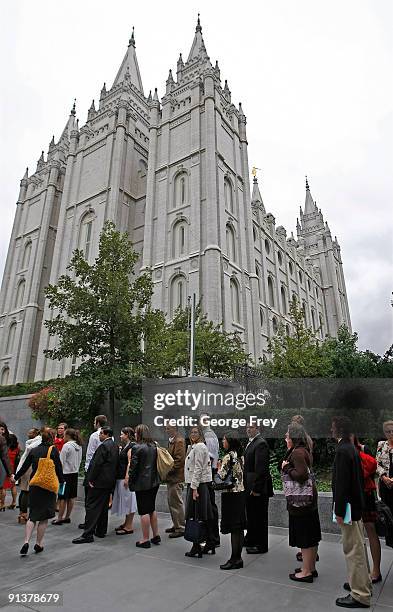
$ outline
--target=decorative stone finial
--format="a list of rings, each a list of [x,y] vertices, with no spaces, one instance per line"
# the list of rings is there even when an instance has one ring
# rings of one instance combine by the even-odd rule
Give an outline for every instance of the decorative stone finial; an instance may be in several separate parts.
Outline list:
[[[74,101],[71,111],[70,115],[75,116],[76,114],[76,99],[75,97]]]
[[[132,28],[132,32],[131,36],[129,40],[129,45],[127,46],[131,46],[135,47],[135,42],[134,29],[134,25]]]
[[[197,21],[196,32],[202,32],[202,27],[200,23],[200,13],[198,13],[198,17]]]
[[[306,182],[306,190],[309,190],[309,186],[308,179],[307,175],[305,176]]]

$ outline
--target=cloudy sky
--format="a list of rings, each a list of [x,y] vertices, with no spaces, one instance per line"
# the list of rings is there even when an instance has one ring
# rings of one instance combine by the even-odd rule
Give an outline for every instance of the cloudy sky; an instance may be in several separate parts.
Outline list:
[[[212,62],[218,59],[223,79],[227,78],[234,102],[242,101],[247,120],[250,166],[261,168],[260,185],[266,208],[275,215],[277,225],[284,225],[288,232],[294,230],[300,204],[304,203],[304,174],[308,175],[312,194],[341,245],[353,327],[359,333],[360,347],[382,353],[392,341],[393,254],[392,249],[393,211],[393,160],[392,79],[393,3],[389,0],[263,0],[242,2],[201,0],[139,3],[123,0],[17,1],[2,6],[3,29],[0,44],[1,80],[1,136],[0,191],[1,213],[0,236],[0,272],[2,276],[20,180],[27,165],[33,172],[42,149],[46,152],[53,133],[58,139],[76,96],[79,121],[83,124],[93,97],[97,101],[104,80],[110,86],[125,53],[133,24],[135,28],[136,47],[145,93],[155,86],[163,96],[169,68],[175,69],[179,51],[187,56],[193,37],[197,14],[200,10],[205,43]]]

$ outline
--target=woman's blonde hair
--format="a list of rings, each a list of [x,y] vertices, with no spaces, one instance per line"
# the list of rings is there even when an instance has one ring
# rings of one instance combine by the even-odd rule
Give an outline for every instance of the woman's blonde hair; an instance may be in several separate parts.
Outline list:
[[[389,427],[393,428],[393,420],[388,420],[383,423],[383,429],[384,433],[386,432],[386,428]]]

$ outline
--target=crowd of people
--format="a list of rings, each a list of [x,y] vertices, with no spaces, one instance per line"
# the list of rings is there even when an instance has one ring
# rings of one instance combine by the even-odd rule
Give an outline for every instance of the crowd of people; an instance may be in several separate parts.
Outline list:
[[[170,539],[184,537],[193,543],[184,556],[201,558],[208,554],[214,555],[220,543],[220,534],[230,534],[231,554],[227,562],[219,566],[223,571],[243,568],[243,554],[266,554],[269,548],[268,533],[269,500],[273,495],[269,446],[258,427],[248,426],[245,446],[234,429],[223,436],[221,453],[218,437],[210,427],[195,426],[188,432],[189,444],[174,425],[166,427],[171,465],[166,477],[167,499],[172,525],[165,530]],[[95,537],[105,538],[108,528],[108,512],[121,517],[122,523],[114,530],[117,536],[133,535],[135,511],[140,515],[141,535],[135,546],[146,549],[161,542],[156,507],[156,499],[161,481],[158,465],[159,446],[153,439],[147,424],[122,428],[118,444],[105,415],[97,415],[94,421],[94,432],[90,435],[84,464],[85,520],[79,525],[82,534],[71,541],[75,544],[93,543]],[[376,492],[393,514],[393,420],[383,423],[385,440],[378,442],[376,456],[357,440],[348,417],[340,416],[333,419],[331,433],[337,444],[332,473],[333,517],[341,529],[343,550],[347,566],[347,580],[343,586],[350,594],[336,599],[337,606],[349,608],[369,608],[373,584],[381,581],[381,544],[375,526],[377,518]],[[17,482],[20,488],[18,521],[25,524],[25,539],[19,555],[27,556],[32,535],[36,531],[35,554],[44,551],[43,540],[49,519],[56,526],[71,523],[82,459],[82,439],[78,431],[61,422],[55,431],[47,427],[29,430],[22,454],[16,436],[9,431],[5,423],[0,423],[0,510],[17,508]],[[288,575],[292,581],[312,583],[317,577],[318,546],[322,536],[318,508],[318,494],[313,471],[313,441],[305,430],[303,417],[296,415],[290,423],[285,438],[287,449],[280,466],[289,519],[289,546],[299,549],[295,557],[301,565]],[[370,572],[363,530],[367,533],[373,566]],[[216,496],[218,491],[222,492],[220,525]],[[10,490],[12,502],[6,506],[6,492]]]

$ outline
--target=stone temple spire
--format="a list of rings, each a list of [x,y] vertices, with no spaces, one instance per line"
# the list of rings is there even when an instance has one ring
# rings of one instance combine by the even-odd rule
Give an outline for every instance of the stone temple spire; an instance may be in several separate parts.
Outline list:
[[[202,27],[200,21],[200,16],[198,12],[198,18],[194,38],[187,61],[190,61],[202,54],[206,56],[206,50],[202,35]]]
[[[143,94],[143,87],[140,73],[135,48],[135,41],[134,28],[133,28],[126,53],[114,81],[113,86],[118,84],[125,80],[126,74],[129,81]]]
[[[306,194],[304,211],[304,215],[311,214],[318,211],[316,207],[310,191],[307,175],[306,178]]]

